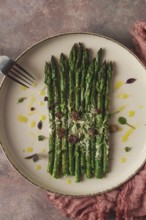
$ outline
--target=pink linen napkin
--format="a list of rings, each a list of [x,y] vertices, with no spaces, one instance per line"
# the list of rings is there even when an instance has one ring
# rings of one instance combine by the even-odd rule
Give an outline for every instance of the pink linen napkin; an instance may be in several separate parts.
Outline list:
[[[75,198],[64,196],[59,196],[52,193],[47,193],[48,199],[54,204],[56,208],[60,210],[62,214],[68,217],[73,218],[77,220],[104,220],[105,217],[109,217],[111,213],[116,214],[116,220],[129,220],[138,219],[138,217],[146,216],[146,163],[141,170],[130,180],[124,184],[120,187],[107,193],[98,196],[79,198]],[[144,64],[146,65],[146,23],[142,22],[137,22],[134,26],[134,28],[132,32],[133,40],[135,46],[136,52]]]

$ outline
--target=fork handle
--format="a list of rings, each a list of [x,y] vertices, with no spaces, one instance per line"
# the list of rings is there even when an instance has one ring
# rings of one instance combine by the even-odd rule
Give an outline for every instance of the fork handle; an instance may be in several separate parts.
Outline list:
[[[0,71],[6,63],[10,60],[8,56],[0,56]]]
[[[8,57],[6,56],[0,56],[0,71],[5,75],[7,75],[11,68],[14,64],[15,62]]]
[[[4,77],[4,73],[1,71],[4,66],[5,66],[9,59],[9,57],[5,56],[0,56],[0,84],[1,82],[2,81]]]
[[[3,80],[5,76],[4,75],[0,70],[0,86],[1,84],[1,83]]]

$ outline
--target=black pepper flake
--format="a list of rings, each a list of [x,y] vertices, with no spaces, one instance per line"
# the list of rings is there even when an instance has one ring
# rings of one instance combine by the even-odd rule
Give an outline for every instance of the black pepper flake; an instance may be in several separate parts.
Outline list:
[[[43,124],[42,120],[41,122],[40,120],[37,126],[39,130],[40,129],[41,131]]]
[[[63,128],[58,128],[57,131],[58,136],[61,138],[65,135],[65,129]]]
[[[39,159],[39,155],[37,154],[35,154],[32,159],[33,159],[33,162],[37,162]]]
[[[39,155],[38,154],[35,154],[28,156],[23,159],[32,159],[34,161],[32,162],[37,162],[39,159]]]
[[[76,144],[79,140],[79,138],[75,135],[70,135],[69,138],[69,142],[72,144]]]
[[[60,112],[56,112],[55,116],[59,119],[61,119],[62,115],[62,113]]]
[[[52,102],[54,103],[48,103],[48,109],[50,110],[54,109],[57,103]]]
[[[72,115],[73,120],[77,121],[78,120],[80,115],[79,112],[74,111],[71,113]]]
[[[130,78],[125,82],[128,84],[134,83],[136,80],[135,78]]]
[[[110,133],[112,133],[118,131],[118,125],[114,124],[112,124],[108,127],[110,128]]]
[[[35,107],[31,107],[30,110],[33,111],[35,110]]]
[[[96,136],[97,132],[95,129],[91,128],[87,130],[89,131],[88,132],[89,136],[93,137]]]
[[[48,97],[46,95],[44,98],[44,101],[48,101]]]
[[[103,109],[102,108],[100,109],[96,108],[95,111],[95,113],[99,114],[103,113]]]

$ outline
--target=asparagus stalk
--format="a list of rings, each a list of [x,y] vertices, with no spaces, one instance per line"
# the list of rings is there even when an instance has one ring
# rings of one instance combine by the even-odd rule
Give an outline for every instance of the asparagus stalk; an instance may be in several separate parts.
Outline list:
[[[80,148],[81,148],[81,174],[84,174],[86,169],[86,156],[85,152],[86,152],[85,146],[83,143]]]
[[[102,53],[102,49],[101,47],[97,53],[95,63],[95,68],[93,74],[93,81],[91,91],[91,107],[90,112],[92,108],[95,109],[97,109],[97,101],[98,103],[97,96],[98,98],[97,94],[96,85],[98,78],[98,74],[101,64]],[[95,150],[96,140],[96,136],[95,133],[91,140],[91,162],[92,172],[94,175],[95,169]],[[93,126],[93,130],[95,130],[97,122],[96,123],[96,118],[95,116],[93,123],[92,128]]]
[[[54,91],[52,85],[52,79],[51,64],[46,62],[45,69],[45,83],[47,86],[48,99],[49,115],[49,123],[51,128],[51,132],[49,136],[49,145],[48,162],[48,167],[47,169],[50,174],[52,174],[53,170],[54,162],[54,157],[55,141],[55,135],[56,137],[55,130],[55,121],[54,123],[55,117],[53,105],[54,101]]]
[[[84,121],[85,105],[85,98],[86,82],[86,76],[88,68],[89,62],[89,51],[86,47],[83,51],[82,65],[81,82],[81,108],[82,112],[81,117]],[[81,148],[81,174],[84,174],[86,169],[86,147],[83,143],[80,148]]]
[[[104,117],[103,107],[104,101],[105,83],[105,79],[106,63],[103,63],[103,64],[98,74],[98,79],[96,84],[96,88],[98,93],[98,101],[97,105],[98,113],[96,118],[97,124],[98,134],[96,140],[96,156],[95,154],[96,160],[96,174],[95,174],[97,178],[102,178],[103,176],[103,130],[104,126],[103,124],[104,120],[103,115]]]
[[[86,111],[85,110],[85,98],[86,82],[86,77],[89,64],[89,51],[86,47],[86,49],[84,49],[83,54],[82,67],[82,71],[81,86],[81,102],[82,112]]]
[[[80,148],[78,144],[76,144],[75,155],[75,180],[76,182],[80,182],[81,169],[80,158]]]
[[[56,137],[55,139],[56,135],[56,132],[54,128],[52,128],[52,130],[49,137],[49,145],[48,160],[48,169],[47,169],[50,174],[52,175],[53,171],[54,163],[55,146],[56,140],[55,141]],[[52,123],[54,124],[54,122]],[[52,126],[54,127],[54,125]]]
[[[89,68],[87,72],[86,79],[86,83],[85,100],[85,109],[87,115],[88,113],[91,109],[91,97],[92,85],[94,72],[95,66],[95,58],[94,58],[89,66]],[[91,138],[89,138],[86,144],[86,174],[87,178],[91,178],[92,174],[91,158],[92,150],[92,143]]]
[[[68,85],[67,79],[68,69],[68,61],[64,54],[61,54],[60,59],[60,69],[61,93],[61,104],[62,120],[62,127],[64,131],[64,133],[62,139],[62,171],[63,175],[65,175],[69,174],[69,166],[68,149],[68,112],[67,103]]]
[[[112,73],[112,63],[108,63],[107,65],[106,82],[105,91],[106,89],[105,93],[104,110],[105,113],[104,118],[104,139],[103,144],[104,142],[103,155],[103,172],[106,173],[108,172],[109,162],[109,155],[110,151],[109,146],[109,133],[110,135],[109,122],[110,117],[109,110],[109,102],[110,88]]]
[[[92,176],[91,160],[91,142],[89,139],[86,144],[86,176],[87,178],[91,178]]]
[[[69,100],[68,98],[69,103],[68,101],[70,111],[72,111],[74,109],[75,105],[75,71],[77,56],[77,51],[78,49],[77,44],[74,44],[71,50],[69,57]]]
[[[68,94],[69,92],[68,103],[68,113],[70,116],[71,117],[72,112],[75,106],[75,68],[77,57],[77,44],[74,44],[70,52],[69,59],[69,87]],[[71,175],[74,175],[75,173],[75,165],[74,148],[75,148],[74,141],[72,141],[72,137],[71,128],[73,124],[70,121],[68,129],[69,135],[69,171]]]
[[[92,103],[95,108],[97,108],[97,101],[98,103],[97,96],[98,98],[97,94],[96,85],[98,78],[98,73],[100,68],[102,64],[101,63],[102,53],[102,49],[101,47],[97,53],[95,63],[95,69],[93,78],[92,91],[92,96],[91,94],[92,99]]]
[[[95,70],[97,73],[101,67],[102,63],[102,60],[103,50],[104,49],[100,48],[97,53],[96,57]]]
[[[85,108],[86,112],[89,111],[90,107],[91,99],[91,93],[93,78],[93,74],[95,66],[95,58],[94,58],[89,66],[89,68],[87,72],[86,79],[86,84],[85,99]]]
[[[75,84],[76,84],[75,87],[75,111],[78,115],[78,117],[76,118],[77,122],[78,120],[80,112],[81,100],[81,87],[80,89],[81,83],[81,72],[82,74],[81,68],[82,56],[83,50],[83,46],[80,42],[78,46],[77,58],[75,68],[75,75],[76,73]],[[76,143],[75,148],[75,178],[76,182],[78,182],[80,181],[81,171],[81,162],[80,153],[81,155],[80,143]],[[79,126],[79,124],[77,123],[78,128]],[[78,135],[77,133],[76,135]]]
[[[61,127],[61,115],[60,100],[61,102],[60,93],[60,83],[59,85],[60,79],[57,68],[57,63],[54,57],[55,56],[52,56],[51,61],[52,77],[54,92],[55,110],[55,120],[56,128],[55,126],[56,134],[58,134]],[[62,143],[61,139],[59,135],[56,135],[56,139],[55,154],[54,162],[53,173],[52,175],[56,178],[59,178],[60,174],[62,153]]]

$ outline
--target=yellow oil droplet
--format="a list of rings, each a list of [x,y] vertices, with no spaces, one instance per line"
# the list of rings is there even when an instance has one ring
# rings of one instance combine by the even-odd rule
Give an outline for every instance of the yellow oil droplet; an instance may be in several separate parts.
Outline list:
[[[45,92],[46,91],[42,90],[38,93],[42,96],[45,96]]]
[[[36,126],[36,122],[34,121],[32,121],[30,125],[31,129],[32,128]]]
[[[42,153],[45,153],[47,151],[45,150],[47,149],[43,148],[41,150]]]
[[[28,147],[28,149],[27,147],[25,151],[29,153],[33,152],[33,148],[32,147]]]
[[[35,101],[35,97],[36,96],[32,95],[29,103],[29,109],[32,107]]]
[[[122,127],[118,127],[118,131],[123,131],[123,128]]]
[[[27,91],[27,87],[23,86],[21,86],[21,90],[25,91],[26,89]]]
[[[139,108],[143,108],[143,105],[140,105]]]
[[[19,115],[18,118],[19,121],[25,123],[27,123],[28,119],[27,117],[23,115]]]
[[[131,117],[133,117],[135,115],[135,111],[132,110],[128,112],[128,116]]]
[[[129,136],[133,134],[134,130],[133,128],[129,128],[123,136],[122,139],[123,142],[126,142],[128,140]]]
[[[124,110],[127,105],[122,105],[124,106],[120,106],[118,110],[120,112]]]
[[[33,87],[37,87],[37,83],[33,83],[32,85]]]
[[[122,94],[120,93],[116,95],[116,98],[121,98]]]
[[[44,104],[44,102],[40,101],[39,104],[39,106],[43,106]]]
[[[47,116],[44,115],[40,116],[40,120],[43,121],[47,120],[46,119],[46,117]]]
[[[126,162],[126,158],[122,157],[124,158],[121,158],[120,162],[121,160],[121,163],[125,163]]]
[[[122,81],[118,81],[115,85],[114,89],[117,90],[125,83]]]
[[[37,111],[32,111],[34,112],[28,112],[27,115],[30,116],[34,115],[36,112]]]
[[[68,178],[67,180],[66,178],[66,182],[68,185],[72,183],[71,181],[72,180]]]
[[[123,111],[126,107],[128,105],[122,105],[124,106],[120,106],[115,113],[119,113]]]
[[[37,165],[36,168],[36,170],[40,170],[41,169],[41,165]]]
[[[130,96],[127,94],[122,94],[122,98],[125,99],[126,99]]]

